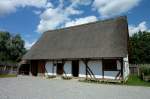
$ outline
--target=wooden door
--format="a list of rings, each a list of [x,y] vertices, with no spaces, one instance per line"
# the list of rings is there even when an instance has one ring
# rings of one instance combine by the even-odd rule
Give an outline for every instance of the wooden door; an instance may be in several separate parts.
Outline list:
[[[58,75],[62,75],[63,73],[63,64],[61,63],[57,63],[57,73]]]

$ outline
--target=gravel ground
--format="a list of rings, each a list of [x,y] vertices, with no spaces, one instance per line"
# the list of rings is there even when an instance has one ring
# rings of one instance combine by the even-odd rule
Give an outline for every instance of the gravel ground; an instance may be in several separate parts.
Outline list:
[[[0,99],[150,99],[150,88],[148,87],[143,87],[127,86],[115,85],[95,84],[79,82],[76,80],[70,80],[52,79],[48,79],[37,77],[28,77],[22,76],[24,77],[8,78],[0,78]]]

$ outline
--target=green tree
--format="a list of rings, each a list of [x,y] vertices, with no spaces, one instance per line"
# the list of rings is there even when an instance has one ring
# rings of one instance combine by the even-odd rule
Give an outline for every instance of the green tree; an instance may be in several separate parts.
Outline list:
[[[9,44],[8,42],[7,48],[9,51],[10,60],[20,61],[21,58],[24,53],[25,53],[24,42],[21,38],[19,34],[16,35],[10,39]]]
[[[7,32],[0,32],[0,59],[1,61],[8,60],[9,59],[9,55],[7,53],[8,51],[7,46],[8,41],[9,43],[10,38],[10,34]]]
[[[150,63],[150,32],[143,32],[139,31],[139,32],[134,34],[134,35],[129,38],[129,59],[130,63]]]
[[[12,61],[17,62],[15,61],[20,61],[22,56],[25,54],[26,50],[24,47],[24,42],[19,34],[18,34],[14,36],[10,35],[10,33],[8,32],[0,32],[0,61]]]

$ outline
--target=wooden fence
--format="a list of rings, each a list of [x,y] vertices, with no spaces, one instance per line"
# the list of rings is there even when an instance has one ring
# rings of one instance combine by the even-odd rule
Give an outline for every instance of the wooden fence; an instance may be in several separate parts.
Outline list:
[[[130,73],[130,74],[139,75],[139,68],[140,64],[131,64],[129,65]]]
[[[150,66],[150,64],[129,64],[130,74],[140,75],[140,67],[143,66]]]
[[[5,62],[0,62],[0,74],[17,74],[18,72],[18,64]]]

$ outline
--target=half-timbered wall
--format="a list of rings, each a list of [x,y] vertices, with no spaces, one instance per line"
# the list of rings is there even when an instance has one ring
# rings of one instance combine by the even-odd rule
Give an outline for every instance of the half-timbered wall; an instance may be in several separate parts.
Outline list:
[[[111,72],[111,70],[107,71],[104,70],[104,78],[107,79],[119,79],[119,77],[117,77],[118,74],[121,70],[121,62],[119,60],[115,60],[117,64],[117,69],[116,70],[112,70]],[[110,65],[111,65],[111,64],[110,63]]]
[[[90,61],[88,62],[88,66],[91,70],[96,78],[102,78],[102,61],[98,60],[100,61]],[[89,74],[88,77],[90,77]]]
[[[93,73],[96,79],[97,78],[103,78],[103,76],[102,71],[103,73],[102,68],[102,60],[97,60],[93,61],[88,61],[88,66]],[[118,79],[120,78],[116,78],[116,76],[119,72],[120,69],[121,71],[121,64],[119,60],[117,60],[117,70],[113,71],[104,71],[104,78],[107,79]],[[84,62],[82,61],[80,61],[79,64],[79,77],[86,77],[86,66]],[[87,75],[87,77],[90,77],[90,75]]]
[[[87,65],[90,70],[91,71],[93,72],[91,73],[95,75],[93,77],[97,78],[112,79],[119,79],[119,77],[117,77],[117,76],[121,70],[122,65],[122,61],[121,60],[117,60],[116,58],[117,68],[116,70],[104,70],[104,73],[103,70],[103,65],[102,60],[91,60],[87,61]],[[45,75],[57,75],[57,66],[53,66],[56,65],[52,62],[54,61],[47,61],[45,65]],[[86,63],[85,61],[81,61],[80,59],[79,64],[79,76],[77,77],[84,77],[82,78],[88,77],[88,78],[92,77],[86,72]],[[72,73],[72,61],[71,61],[67,60],[69,61],[64,61],[63,71],[64,70],[63,76],[73,76]],[[128,76],[129,72],[128,66],[128,62],[127,58],[124,58],[123,61],[123,72],[124,78]]]
[[[88,61],[87,65],[88,63],[88,66],[93,73],[96,78],[102,78],[102,61],[100,60],[98,61]],[[84,62],[82,61],[80,61],[79,64],[79,77],[86,77],[86,66]],[[90,77],[89,73],[87,76]]]
[[[58,67],[54,66],[54,65],[52,61],[47,61],[45,67],[46,71],[45,69],[45,75],[56,75],[56,68]]]

